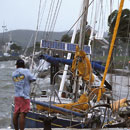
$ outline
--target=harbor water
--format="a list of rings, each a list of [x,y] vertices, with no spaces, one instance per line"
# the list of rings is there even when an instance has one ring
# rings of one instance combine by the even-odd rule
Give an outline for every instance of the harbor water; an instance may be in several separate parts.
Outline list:
[[[11,105],[13,101],[14,91],[14,89],[12,81],[12,76],[11,78],[12,73],[15,69],[15,61],[4,61],[0,62],[0,129],[5,128],[3,129],[7,129],[10,125],[11,113]],[[130,78],[126,77],[128,76],[123,76],[123,79],[122,76],[116,76],[118,77],[113,76],[112,78],[112,82],[114,82],[116,79],[117,83],[115,85],[114,83],[113,92],[117,98],[122,97],[122,98],[127,97],[130,99],[129,92],[130,92],[129,88],[129,82]],[[44,79],[44,85],[46,88],[48,80],[48,79]],[[109,79],[110,78],[108,74],[107,79]]]
[[[11,111],[11,105],[13,101],[14,89],[12,82],[11,76],[13,71],[15,70],[15,65],[14,61],[7,61],[5,62],[0,62],[0,128],[6,128],[10,125]]]

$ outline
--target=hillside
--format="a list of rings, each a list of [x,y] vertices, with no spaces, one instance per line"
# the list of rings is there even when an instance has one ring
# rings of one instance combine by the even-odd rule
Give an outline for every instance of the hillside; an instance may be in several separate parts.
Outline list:
[[[34,30],[14,30],[12,31],[6,32],[3,34],[4,33],[0,33],[0,45],[4,44],[2,43],[4,42],[2,41],[7,42],[10,40],[8,39],[12,39],[12,41],[17,43],[19,45],[23,47],[26,47],[30,41],[31,41],[30,47],[31,46],[32,46],[34,42],[34,39],[35,35],[36,35]],[[67,33],[65,32],[54,32],[53,35],[54,36],[50,39],[48,40],[61,40],[62,36]],[[40,31],[38,33],[37,41],[41,41],[39,40],[43,39],[43,37],[45,33],[46,32]],[[32,34],[33,36],[32,40],[31,40]]]

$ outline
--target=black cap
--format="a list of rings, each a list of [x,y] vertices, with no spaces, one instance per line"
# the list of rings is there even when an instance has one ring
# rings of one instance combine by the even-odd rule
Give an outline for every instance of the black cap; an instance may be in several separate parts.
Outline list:
[[[17,67],[25,67],[25,65],[24,60],[20,59],[19,58],[16,62]]]

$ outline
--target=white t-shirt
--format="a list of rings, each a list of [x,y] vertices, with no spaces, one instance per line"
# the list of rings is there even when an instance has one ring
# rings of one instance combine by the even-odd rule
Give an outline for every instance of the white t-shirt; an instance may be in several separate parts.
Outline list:
[[[15,89],[15,97],[24,97],[26,99],[30,99],[30,81],[34,81],[36,80],[35,76],[32,75],[30,71],[30,70],[23,68],[19,68],[17,69],[13,72],[12,77],[14,83]]]

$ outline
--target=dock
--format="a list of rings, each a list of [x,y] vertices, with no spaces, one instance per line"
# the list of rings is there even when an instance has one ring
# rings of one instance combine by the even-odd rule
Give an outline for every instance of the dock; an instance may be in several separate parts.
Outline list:
[[[130,76],[130,71],[125,69],[114,69],[113,72],[114,73],[117,75],[122,76]]]

